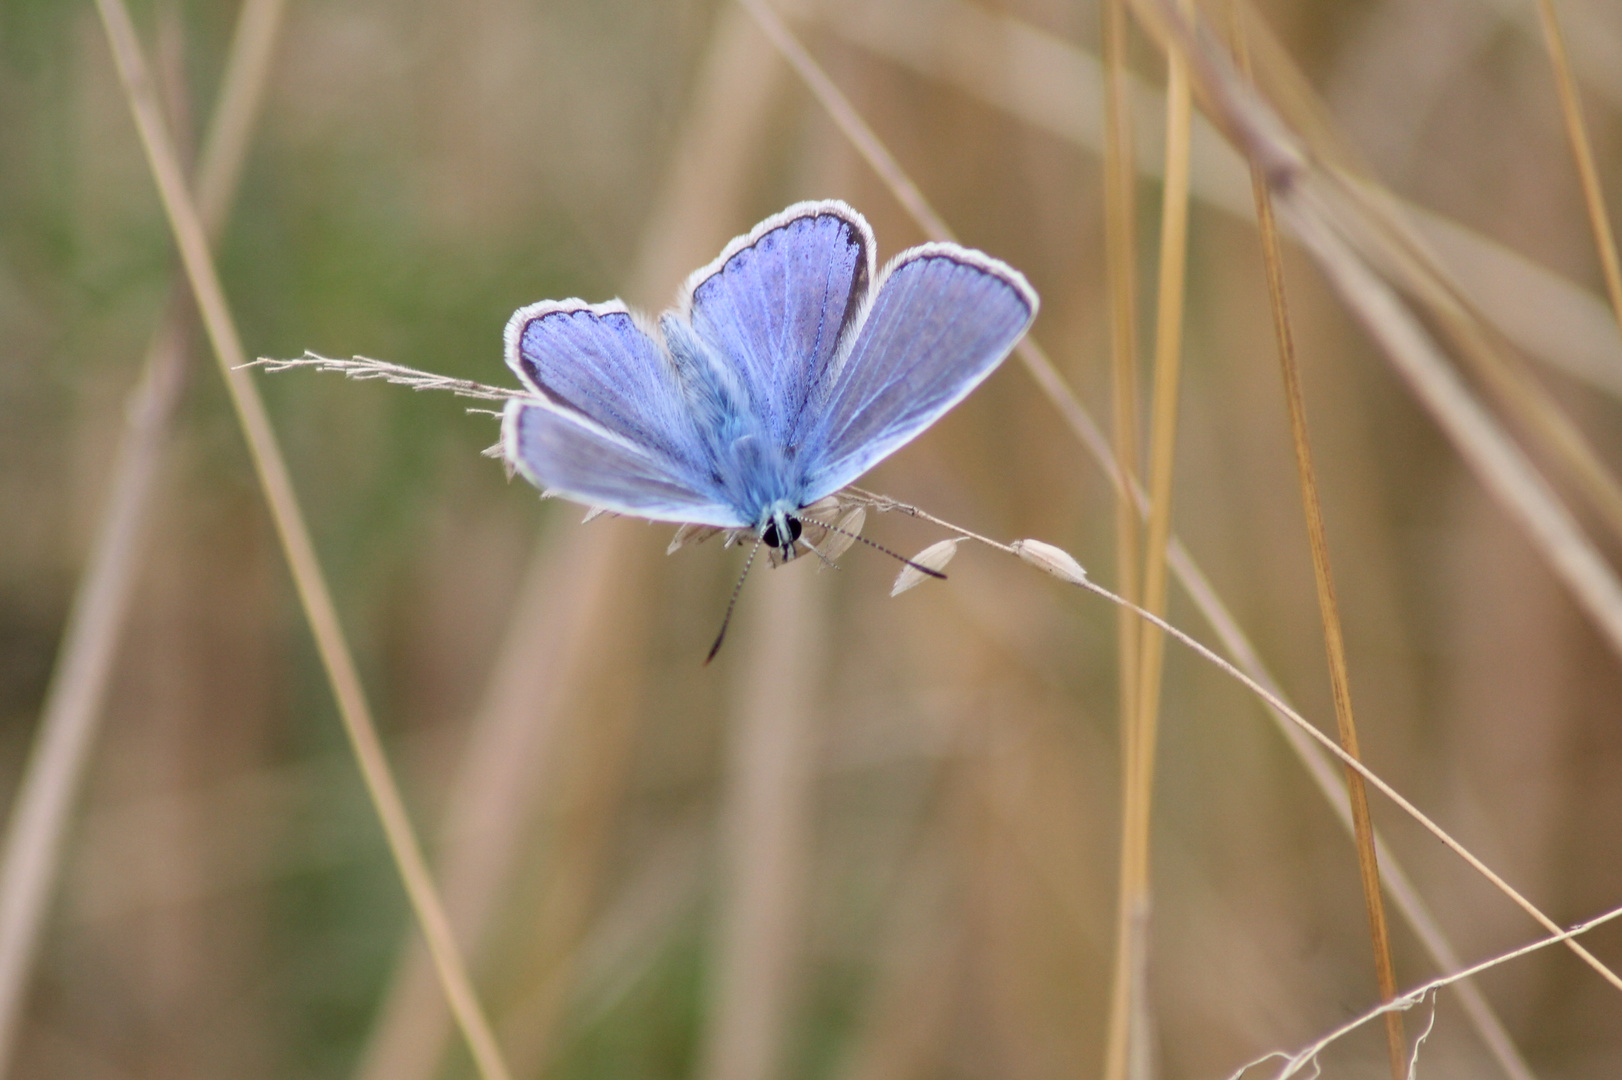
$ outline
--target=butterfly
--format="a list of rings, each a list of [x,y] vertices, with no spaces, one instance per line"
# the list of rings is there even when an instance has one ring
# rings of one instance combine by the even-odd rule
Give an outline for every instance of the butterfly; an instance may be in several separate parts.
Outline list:
[[[507,462],[544,492],[624,515],[755,533],[760,543],[792,559],[804,509],[840,490],[929,427],[997,368],[1032,322],[1039,298],[1021,274],[995,258],[951,243],[930,243],[902,252],[875,274],[875,240],[866,219],[842,201],[813,201],[794,204],[728,243],[716,260],[691,275],[674,305],[653,324],[618,300],[593,305],[578,299],[540,302],[517,310],[505,328],[506,361],[533,397],[509,400],[503,417],[502,448]]]

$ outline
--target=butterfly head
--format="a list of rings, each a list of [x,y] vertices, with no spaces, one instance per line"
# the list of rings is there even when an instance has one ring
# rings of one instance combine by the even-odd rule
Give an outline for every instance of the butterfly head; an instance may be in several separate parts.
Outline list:
[[[758,534],[762,543],[768,547],[776,550],[783,561],[787,561],[793,558],[795,553],[794,545],[801,537],[803,530],[802,521],[792,511],[780,507],[775,510],[760,529]]]

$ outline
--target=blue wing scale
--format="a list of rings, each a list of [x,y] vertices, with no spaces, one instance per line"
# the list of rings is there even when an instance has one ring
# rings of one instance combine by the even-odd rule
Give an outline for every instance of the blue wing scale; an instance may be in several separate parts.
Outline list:
[[[805,480],[805,496],[810,502],[843,488],[926,429],[982,382],[1002,361],[1034,319],[1039,300],[1021,274],[996,259],[952,244],[929,244],[903,252],[887,267],[870,307],[861,322],[802,443],[810,458]]]

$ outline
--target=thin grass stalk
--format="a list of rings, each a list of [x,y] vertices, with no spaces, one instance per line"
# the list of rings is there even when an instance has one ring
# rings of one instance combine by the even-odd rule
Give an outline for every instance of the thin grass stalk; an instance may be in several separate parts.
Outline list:
[[[1595,595],[1590,589],[1605,590],[1609,570],[1582,538],[1566,510],[1532,466],[1471,397],[1434,348],[1418,324],[1386,285],[1328,230],[1319,231],[1319,222],[1303,214],[1297,221],[1297,231],[1365,327],[1378,340],[1421,399],[1433,410],[1490,490],[1527,522],[1559,573],[1575,586],[1579,600],[1588,599],[1591,612],[1615,604],[1622,612],[1622,589],[1611,595]],[[1604,967],[1574,941],[1570,946],[1599,970]],[[1622,980],[1605,968],[1607,979],[1622,990]]]
[[[1340,744],[1349,754],[1361,760],[1342,629],[1330,563],[1327,536],[1312,457],[1301,379],[1289,316],[1280,245],[1267,184],[1260,170],[1252,166],[1252,183],[1262,253],[1306,524],[1322,623]],[[1346,772],[1346,781],[1361,883],[1370,930],[1378,989],[1382,1003],[1395,999],[1397,989],[1366,786],[1355,771]],[[1384,1014],[1388,1053],[1393,1080],[1405,1080],[1407,1043],[1400,1012],[1393,1010]],[[1229,3],[1229,13],[1234,49],[1244,76],[1253,79],[1244,23],[1235,4]]]
[[[4,861],[0,863],[0,1077],[9,1072],[24,994],[36,957],[43,914],[56,881],[66,823],[97,736],[105,695],[132,599],[163,454],[185,379],[193,314],[182,284],[171,289],[125,414],[124,429],[114,461],[106,503],[67,622],[38,729],[7,826]],[[285,0],[246,0],[241,10],[223,70],[221,88],[196,175],[199,210],[209,237],[218,237],[233,199],[281,22]]]
[[[706,1080],[771,1080],[782,1073],[807,885],[809,881],[810,795],[816,757],[814,701],[819,700],[824,636],[821,604],[826,596],[805,566],[789,565],[769,573],[755,586],[754,630],[744,636],[751,650],[738,670],[727,779],[722,812],[725,861],[710,1023],[705,1034],[698,1075]]]
[[[1166,170],[1163,185],[1162,216],[1157,292],[1156,342],[1151,407],[1147,535],[1144,564],[1144,607],[1158,614],[1165,608],[1167,587],[1166,551],[1170,538],[1171,504],[1176,442],[1187,250],[1189,138],[1192,105],[1186,64],[1179,59],[1168,63]],[[1139,765],[1144,796],[1152,795],[1152,764],[1156,737],[1153,717],[1158,716],[1163,648],[1157,632],[1144,634],[1139,692],[1139,721],[1143,737]]]
[[[577,965],[603,885],[620,804],[625,794],[647,689],[649,622],[644,617],[658,555],[645,541],[646,530],[624,519],[611,525],[624,538],[618,546],[627,555],[611,567],[600,603],[580,638],[585,660],[578,687],[584,692],[575,709],[566,751],[569,767],[557,784],[547,823],[548,872],[528,916],[534,931],[523,946],[532,963],[534,992],[525,995],[523,1035],[508,1043],[510,1059],[523,1075],[545,1075],[562,1055],[568,1007],[582,975]]]
[[[1094,153],[1103,153],[1102,67],[1091,54],[1009,15],[989,12],[964,0],[892,0],[884,5],[822,0],[827,29],[869,53],[959,89],[1029,124]],[[1622,397],[1622,338],[1616,331],[1614,313],[1605,301],[1510,249],[1433,212],[1392,199],[1392,203],[1445,258],[1448,271],[1465,286],[1475,308],[1515,344],[1543,362],[1611,396]],[[1191,193],[1205,204],[1248,221],[1254,216],[1247,166],[1241,155],[1196,114],[1192,153]],[[1163,113],[1158,90],[1133,78],[1135,97],[1140,104],[1138,163],[1144,177],[1160,176],[1159,148],[1145,144],[1150,135],[1143,120]],[[1305,85],[1299,77],[1286,72],[1280,80],[1297,89]],[[919,34],[918,25],[932,25],[933,33]],[[1266,24],[1252,23],[1257,34]]]
[[[1394,804],[1552,934],[1563,934],[1559,926],[1461,843],[1369,767],[1349,753],[1285,701],[1282,696],[1185,631],[1141,607],[1131,607],[1137,617],[1186,646],[1197,655],[1238,682],[1307,737],[1391,800]],[[935,523],[962,536],[1028,562],[1043,564],[1015,544],[1031,544],[1029,540],[1006,544],[933,516],[915,507],[889,502],[885,509],[896,509]],[[1087,577],[1071,559],[1071,568],[1060,574],[1049,564],[1043,568],[1075,586],[1093,593],[1119,606],[1128,604],[1123,598]],[[1622,976],[1611,970],[1584,947],[1568,941],[1571,948],[1610,983],[1622,990]]]
[[[769,10],[762,13],[746,4],[837,125],[900,202],[908,206],[904,192],[921,199],[921,194],[853,107]],[[1028,334],[1015,351],[1047,400],[1116,488],[1130,492],[1142,515],[1148,512],[1148,496],[1134,484],[1129,484],[1101,429],[1064,381],[1039,345]],[[1279,701],[1284,700],[1254,647],[1183,544],[1174,536],[1168,550],[1168,561],[1183,586],[1247,674]],[[1458,968],[1457,954],[1393,854],[1382,847],[1379,857],[1386,870],[1385,881],[1405,918],[1441,970]],[[1344,785],[1312,737],[1295,727],[1289,712],[1271,708],[1269,715],[1350,834],[1352,826]],[[1468,1015],[1507,1074],[1518,1080],[1531,1080],[1531,1074],[1488,1002],[1474,984],[1463,984],[1460,991]],[[915,215],[915,221],[928,232],[928,220]],[[931,236],[946,239],[949,233]]]
[[[1540,473],[1470,392],[1379,271],[1402,271],[1414,262],[1402,245],[1409,232],[1365,186],[1316,165],[1278,118],[1237,76],[1221,51],[1163,0],[1132,0],[1168,48],[1188,53],[1210,111],[1231,139],[1262,164],[1282,218],[1328,273],[1344,300],[1362,320],[1494,498],[1508,510],[1618,655],[1622,655],[1622,582]],[[1404,283],[1431,296],[1437,285],[1404,279]]]
[[[1275,43],[1268,48],[1274,79],[1290,87],[1295,112],[1313,120],[1296,128],[1319,167],[1351,196],[1344,208],[1364,231],[1359,251],[1387,275],[1431,308],[1452,342],[1522,430],[1573,483],[1616,537],[1622,538],[1622,488],[1591,443],[1558,402],[1513,356],[1507,355],[1485,328],[1492,324],[1490,313],[1468,295],[1451,269],[1432,253],[1430,241],[1407,223],[1408,209],[1380,186],[1337,162],[1352,158],[1329,123],[1319,119],[1324,113],[1307,82]],[[1265,23],[1252,19],[1251,28],[1266,43]]]
[[[1140,600],[1140,515],[1131,491],[1138,473],[1139,452],[1136,273],[1136,218],[1130,78],[1126,66],[1128,21],[1124,0],[1105,0],[1102,6],[1105,69],[1104,90],[1104,220],[1109,299],[1114,457],[1123,473],[1123,483],[1115,485],[1115,548],[1118,591],[1135,602]],[[1117,610],[1118,685],[1123,793],[1131,787],[1137,752],[1138,681],[1141,662],[1141,625],[1129,610]],[[1123,949],[1132,937],[1129,877],[1123,872],[1118,879],[1117,946]],[[1135,967],[1118,962],[1113,986],[1114,1004],[1129,989]],[[1127,1016],[1128,1010],[1121,1009],[1111,1015]]]
[[[1148,462],[1150,500],[1143,563],[1142,605],[1157,614],[1165,610],[1167,595],[1166,549],[1170,538],[1172,483],[1174,472],[1187,249],[1189,158],[1192,106],[1188,74],[1183,60],[1168,55],[1165,169],[1162,196],[1154,368],[1152,379],[1150,444]],[[1133,1055],[1135,1003],[1144,999],[1135,977],[1144,970],[1150,906],[1149,855],[1154,776],[1164,643],[1158,631],[1142,626],[1134,717],[1124,742],[1128,750],[1123,802],[1119,902],[1115,963],[1106,1046],[1104,1080],[1126,1080]]]
[[[587,664],[615,633],[594,618],[615,576],[622,572],[634,533],[622,523],[606,523],[592,531],[569,527],[563,537],[549,530],[532,558],[469,736],[440,830],[438,850],[444,853],[440,874],[446,911],[465,950],[475,953],[531,826],[537,794],[547,790],[567,709],[579,691]],[[364,1080],[425,1080],[437,1074],[451,1022],[430,956],[414,933],[400,960],[356,1075]]]
[[[1569,59],[1563,34],[1553,0],[1538,0],[1540,23],[1551,60],[1564,121],[1582,186],[1586,207],[1602,267],[1611,309],[1622,332],[1622,269],[1598,171],[1582,112],[1579,90]]]
[[[203,225],[188,189],[157,101],[139,41],[123,0],[97,0],[97,6],[140,138],[186,270],[200,314],[233,403],[348,736],[414,910],[434,957],[445,991],[484,1080],[508,1080],[509,1075],[474,991],[389,767],[277,441],[257,390],[243,366],[248,361],[209,251]]]
[[[1406,992],[1398,999],[1383,1004],[1342,1025],[1293,1056],[1275,1051],[1248,1064],[1232,1077],[1238,1080],[1253,1067],[1275,1058],[1284,1058],[1285,1066],[1273,1080],[1284,1080],[1310,1068],[1314,1076],[1322,1075],[1316,1058],[1329,1045],[1385,1014],[1414,1007],[1439,990],[1554,945],[1574,938],[1622,917],[1622,908],[1615,908],[1594,918],[1434,980]],[[1412,1076],[1419,1049],[1417,1044],[1404,1074]],[[1429,1021],[1432,1027],[1435,1022],[1434,1010]],[[1422,1033],[1419,1043],[1426,1037]]]
[[[1493,392],[1499,404],[1587,500],[1614,535],[1622,539],[1622,486],[1557,400],[1514,356],[1507,354],[1485,328],[1492,324],[1491,313],[1467,294],[1452,269],[1435,256],[1427,239],[1406,223],[1407,208],[1353,166],[1336,164],[1353,159],[1308,83],[1281,47],[1267,37],[1265,23],[1253,18],[1250,25],[1258,44],[1266,44],[1273,80],[1288,88],[1284,103],[1295,108],[1290,118],[1318,164],[1365,200],[1361,210],[1371,238],[1364,257],[1373,256],[1383,271],[1434,309],[1449,338]],[[1599,212],[1603,235],[1609,235],[1602,203]],[[1622,319],[1612,310],[1609,317],[1622,329]]]
[[[1442,330],[1523,431],[1573,483],[1616,537],[1622,538],[1622,487],[1579,427],[1549,391],[1518,360],[1499,347],[1485,314],[1456,282],[1452,273],[1432,252],[1426,239],[1408,226],[1399,207],[1371,182],[1342,172],[1329,173],[1346,197],[1336,200],[1347,212],[1347,222],[1366,226],[1365,241],[1359,244],[1361,254],[1432,310]]]
[[[1580,427],[1568,415],[1559,402],[1516,357],[1498,348],[1481,326],[1475,311],[1455,306],[1448,297],[1435,305],[1438,323],[1500,405],[1534,445],[1545,453],[1551,465],[1560,469],[1616,538],[1622,541],[1622,487]]]
[[[727,213],[734,206],[783,66],[775,50],[763,49],[751,20],[730,8],[718,19],[660,195],[655,199],[628,288],[637,303],[655,304],[727,236]],[[533,556],[515,618],[486,692],[483,729],[493,745],[508,741],[497,733],[511,721],[531,731],[552,729],[562,722],[559,688],[578,684],[591,647],[583,647],[580,627],[599,641],[611,631],[590,628],[604,574],[624,573],[632,532],[605,522],[590,531],[574,529],[566,539],[548,538]],[[403,963],[358,1075],[365,1080],[409,1080],[430,1076],[441,1055],[447,1018],[429,955],[415,947]],[[489,896],[507,875],[466,866],[457,818],[488,820],[480,832],[503,831],[506,842],[483,841],[491,856],[511,861],[520,837],[509,816],[496,821],[493,770],[532,777],[539,769],[523,755],[485,754],[472,745],[445,823],[445,894],[464,941],[472,944],[489,916],[457,918],[458,894]],[[545,1056],[536,1036],[544,1006],[538,1000],[554,1001],[572,961],[565,961],[531,1008],[523,1009],[522,1037],[512,1045],[514,1062]],[[544,759],[548,748],[532,738],[531,754]]]
[[[1174,537],[1167,558],[1177,579],[1236,665],[1281,701],[1288,701],[1277,680],[1271,675],[1255,647],[1179,539]],[[1376,829],[1374,837],[1382,883],[1410,930],[1414,933],[1438,970],[1455,971],[1464,963],[1402,865]],[[1349,835],[1355,833],[1344,775],[1310,737],[1291,722],[1287,715],[1268,705],[1268,714]],[[1491,1055],[1511,1080],[1534,1080],[1534,1075],[1478,985],[1465,979],[1454,985],[1465,1013]]]
[[[1469,392],[1414,315],[1367,260],[1358,242],[1367,240],[1368,225],[1358,212],[1371,209],[1355,188],[1336,184],[1336,174],[1318,171],[1274,113],[1248,88],[1219,48],[1166,0],[1132,0],[1144,23],[1154,31],[1167,50],[1185,53],[1211,114],[1263,169],[1277,207],[1346,303],[1434,416],[1490,493],[1520,521],[1535,545],[1618,652],[1622,652],[1622,585],[1535,467]],[[1574,941],[1570,948],[1621,990],[1622,978]],[[1555,925],[1505,884],[1504,893],[1551,931]],[[1359,764],[1358,771],[1383,791],[1388,788]],[[1351,760],[1336,746],[1336,757]]]

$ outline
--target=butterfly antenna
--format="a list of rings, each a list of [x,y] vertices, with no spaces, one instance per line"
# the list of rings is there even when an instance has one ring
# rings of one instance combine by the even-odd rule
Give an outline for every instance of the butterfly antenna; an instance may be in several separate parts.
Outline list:
[[[718,634],[703,663],[706,667],[714,659],[722,645],[739,595],[761,545],[761,540],[757,538],[749,553],[742,572],[733,590]]]
[[[919,564],[878,543],[858,534],[831,524],[820,522],[818,524],[832,531],[861,542],[879,551],[928,576],[945,581],[948,575],[940,571]]]

